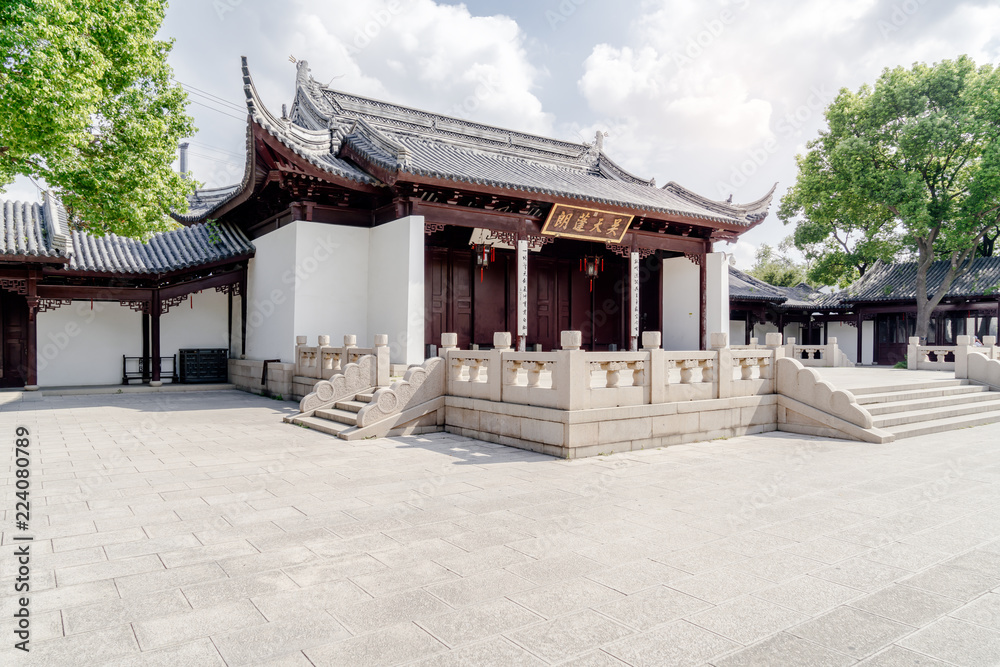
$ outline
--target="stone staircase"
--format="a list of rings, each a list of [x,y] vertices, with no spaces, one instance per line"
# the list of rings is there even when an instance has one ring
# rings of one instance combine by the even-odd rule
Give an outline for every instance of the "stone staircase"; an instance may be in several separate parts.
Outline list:
[[[995,392],[984,386],[959,379],[917,381],[903,385],[863,387],[849,389],[859,404],[872,415],[874,427],[894,434],[896,439],[906,438],[991,423],[1000,422],[1000,392]]]
[[[330,408],[316,410],[312,416],[306,417],[298,416],[292,419],[291,423],[347,439],[350,429],[357,429],[357,420],[359,411],[371,402],[376,388],[370,388],[356,394],[350,399],[338,401]]]

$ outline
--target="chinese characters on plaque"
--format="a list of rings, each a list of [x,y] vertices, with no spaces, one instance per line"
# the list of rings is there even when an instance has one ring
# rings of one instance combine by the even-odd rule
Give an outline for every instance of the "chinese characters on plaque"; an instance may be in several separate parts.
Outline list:
[[[576,207],[554,204],[541,230],[541,234],[563,237],[615,243],[620,243],[634,216]]]

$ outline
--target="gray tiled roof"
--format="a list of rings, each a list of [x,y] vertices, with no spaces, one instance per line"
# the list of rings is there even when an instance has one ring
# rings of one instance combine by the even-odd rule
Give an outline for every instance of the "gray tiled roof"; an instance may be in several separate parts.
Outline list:
[[[888,264],[878,262],[867,271],[866,275],[844,290],[832,296],[842,304],[916,299],[915,287],[917,268],[915,262]],[[977,297],[993,295],[1000,296],[1000,257],[975,258],[971,271],[956,279],[945,297]],[[949,261],[933,262],[928,270],[927,279],[928,293],[933,294],[941,284],[949,267]]]
[[[65,209],[50,195],[46,194],[43,203],[8,201],[0,202],[0,258],[4,255],[59,258],[63,257],[68,241]]]
[[[242,256],[253,254],[254,248],[243,232],[233,225],[221,223],[204,223],[156,234],[145,242],[112,234],[100,238],[83,232],[73,232],[73,251],[68,268],[75,270],[114,273],[146,274],[165,273]]]
[[[780,293],[778,288],[755,278],[731,266],[729,266],[729,292],[731,300],[782,303],[786,300],[786,296]]]
[[[205,223],[156,234],[145,242],[115,235],[97,236],[81,231],[68,232],[66,210],[53,196],[46,194],[44,203],[0,202],[0,208],[3,212],[3,237],[0,241],[0,261],[6,256],[38,256],[64,259],[67,269],[113,274],[153,274],[169,272],[253,254],[255,248],[242,231],[233,225],[221,223]]]
[[[348,147],[365,161],[389,171],[404,181],[407,174],[567,198],[634,209],[638,213],[663,213],[725,223],[737,227],[750,227],[765,218],[775,188],[753,203],[738,205],[707,199],[673,182],[657,189],[652,180],[631,175],[609,159],[597,144],[566,142],[387,103],[325,88],[311,78],[306,61],[298,61],[295,100],[286,117],[274,117],[259,100],[244,57],[242,74],[251,118],[293,152],[321,170],[364,184],[384,185],[341,155],[342,148]],[[224,203],[208,209],[191,204],[201,215],[176,216],[183,220],[204,218]],[[248,145],[248,165],[253,156]]]

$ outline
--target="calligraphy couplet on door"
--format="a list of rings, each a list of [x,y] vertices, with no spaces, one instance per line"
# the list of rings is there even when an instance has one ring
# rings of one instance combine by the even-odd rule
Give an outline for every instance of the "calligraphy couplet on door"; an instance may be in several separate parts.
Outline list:
[[[517,240],[517,316],[518,328],[517,335],[522,337],[527,336],[528,330],[528,273],[527,269],[528,255],[528,242],[525,240]]]
[[[636,339],[639,335],[639,331],[640,319],[639,315],[640,276],[639,253],[635,252],[630,252],[631,297],[630,301],[631,319],[631,337]]]
[[[540,232],[545,235],[614,243],[620,243],[634,217],[617,213],[585,208],[567,206],[556,204],[552,208]]]

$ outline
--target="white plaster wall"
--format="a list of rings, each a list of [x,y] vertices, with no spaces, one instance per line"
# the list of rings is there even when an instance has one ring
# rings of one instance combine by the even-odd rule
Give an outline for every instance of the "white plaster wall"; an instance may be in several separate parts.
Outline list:
[[[706,335],[728,331],[730,310],[729,301],[729,267],[726,254],[718,252],[706,254]]]
[[[386,333],[389,337],[391,363],[414,364],[424,361],[424,216],[408,216],[370,229],[368,291],[368,330],[371,335]]]
[[[745,344],[746,324],[744,320],[730,320],[729,325],[729,339],[730,345],[741,345]]]
[[[37,358],[38,382],[41,387],[120,384],[122,376],[122,356],[142,356],[142,333],[141,314],[114,302],[92,302],[88,301],[73,301],[71,305],[37,314]]]
[[[227,308],[228,296],[213,289],[190,295],[180,304],[171,308],[160,320],[160,356],[171,356],[177,354],[179,349],[192,348],[227,348],[228,335]]]
[[[315,344],[317,335],[330,335],[332,345],[341,345],[345,334],[357,335],[359,347],[372,346],[371,333],[368,328],[369,296],[369,228],[356,227],[300,221],[288,225],[296,229],[296,260],[286,266],[281,279],[283,283],[294,284],[294,330],[281,357],[283,361],[294,361],[294,335],[307,335],[311,345]]]
[[[765,342],[767,333],[777,333],[778,330],[776,324],[770,323],[758,323],[754,326],[752,335],[757,338],[759,343],[763,344]]]
[[[294,352],[295,323],[294,318],[294,273],[285,273],[296,265],[296,222],[255,239],[256,255],[249,262],[248,275],[247,340],[246,356],[251,359],[280,359],[291,362]]]
[[[828,325],[828,331],[827,335],[831,338],[836,337],[838,342],[838,346],[848,359],[857,363],[857,329],[844,323],[836,322],[830,322]]]
[[[872,365],[874,356],[875,325],[875,321],[862,321],[862,365]]]
[[[690,351],[699,349],[700,309],[700,292],[699,267],[684,257],[667,258],[662,261],[663,299],[663,317],[662,342],[664,349]]]

